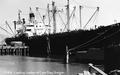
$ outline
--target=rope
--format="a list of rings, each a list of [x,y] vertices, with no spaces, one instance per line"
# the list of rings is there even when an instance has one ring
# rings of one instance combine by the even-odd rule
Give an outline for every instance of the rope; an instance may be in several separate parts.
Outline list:
[[[85,47],[89,45],[97,43],[108,38],[109,38],[119,32],[120,30],[116,31],[118,32],[115,32],[112,34],[106,37],[105,37],[102,39],[92,43],[84,46],[80,48],[82,48]]]
[[[69,49],[69,51],[72,51],[84,45],[85,45],[90,42],[93,41],[99,37],[103,35],[107,32],[113,28],[109,28],[111,29],[107,30],[99,35],[86,42],[73,48]]]

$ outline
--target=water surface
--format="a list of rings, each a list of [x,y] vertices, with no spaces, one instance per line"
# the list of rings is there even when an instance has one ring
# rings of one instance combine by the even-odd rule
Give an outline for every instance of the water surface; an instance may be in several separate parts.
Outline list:
[[[48,58],[50,59],[46,58],[42,58],[30,57],[12,56],[0,56],[0,73],[1,73],[0,75],[77,75],[77,73],[82,73],[84,69],[85,70],[88,70],[88,65],[86,64],[77,63],[73,63],[67,64],[63,63],[63,61],[56,59]]]

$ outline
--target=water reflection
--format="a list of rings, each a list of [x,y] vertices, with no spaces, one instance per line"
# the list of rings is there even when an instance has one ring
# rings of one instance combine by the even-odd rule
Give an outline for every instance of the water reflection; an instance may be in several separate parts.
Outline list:
[[[88,70],[88,65],[84,64],[75,63],[67,64],[62,63],[62,60],[54,59],[40,58],[26,57],[10,56],[0,56],[0,71],[1,75],[76,75],[76,74],[81,72],[82,74],[83,70]]]

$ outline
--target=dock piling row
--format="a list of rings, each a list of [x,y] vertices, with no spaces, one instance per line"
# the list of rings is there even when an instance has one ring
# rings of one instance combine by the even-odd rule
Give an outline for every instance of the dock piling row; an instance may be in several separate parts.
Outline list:
[[[29,56],[29,47],[27,46],[0,46],[0,55],[12,55],[15,56],[13,55],[18,56]]]

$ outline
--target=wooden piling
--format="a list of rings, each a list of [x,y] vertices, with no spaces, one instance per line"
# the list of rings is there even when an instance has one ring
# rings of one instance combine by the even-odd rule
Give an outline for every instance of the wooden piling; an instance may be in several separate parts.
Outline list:
[[[29,47],[27,46],[0,46],[0,55],[14,55],[17,56],[15,55],[20,56],[29,56]]]

